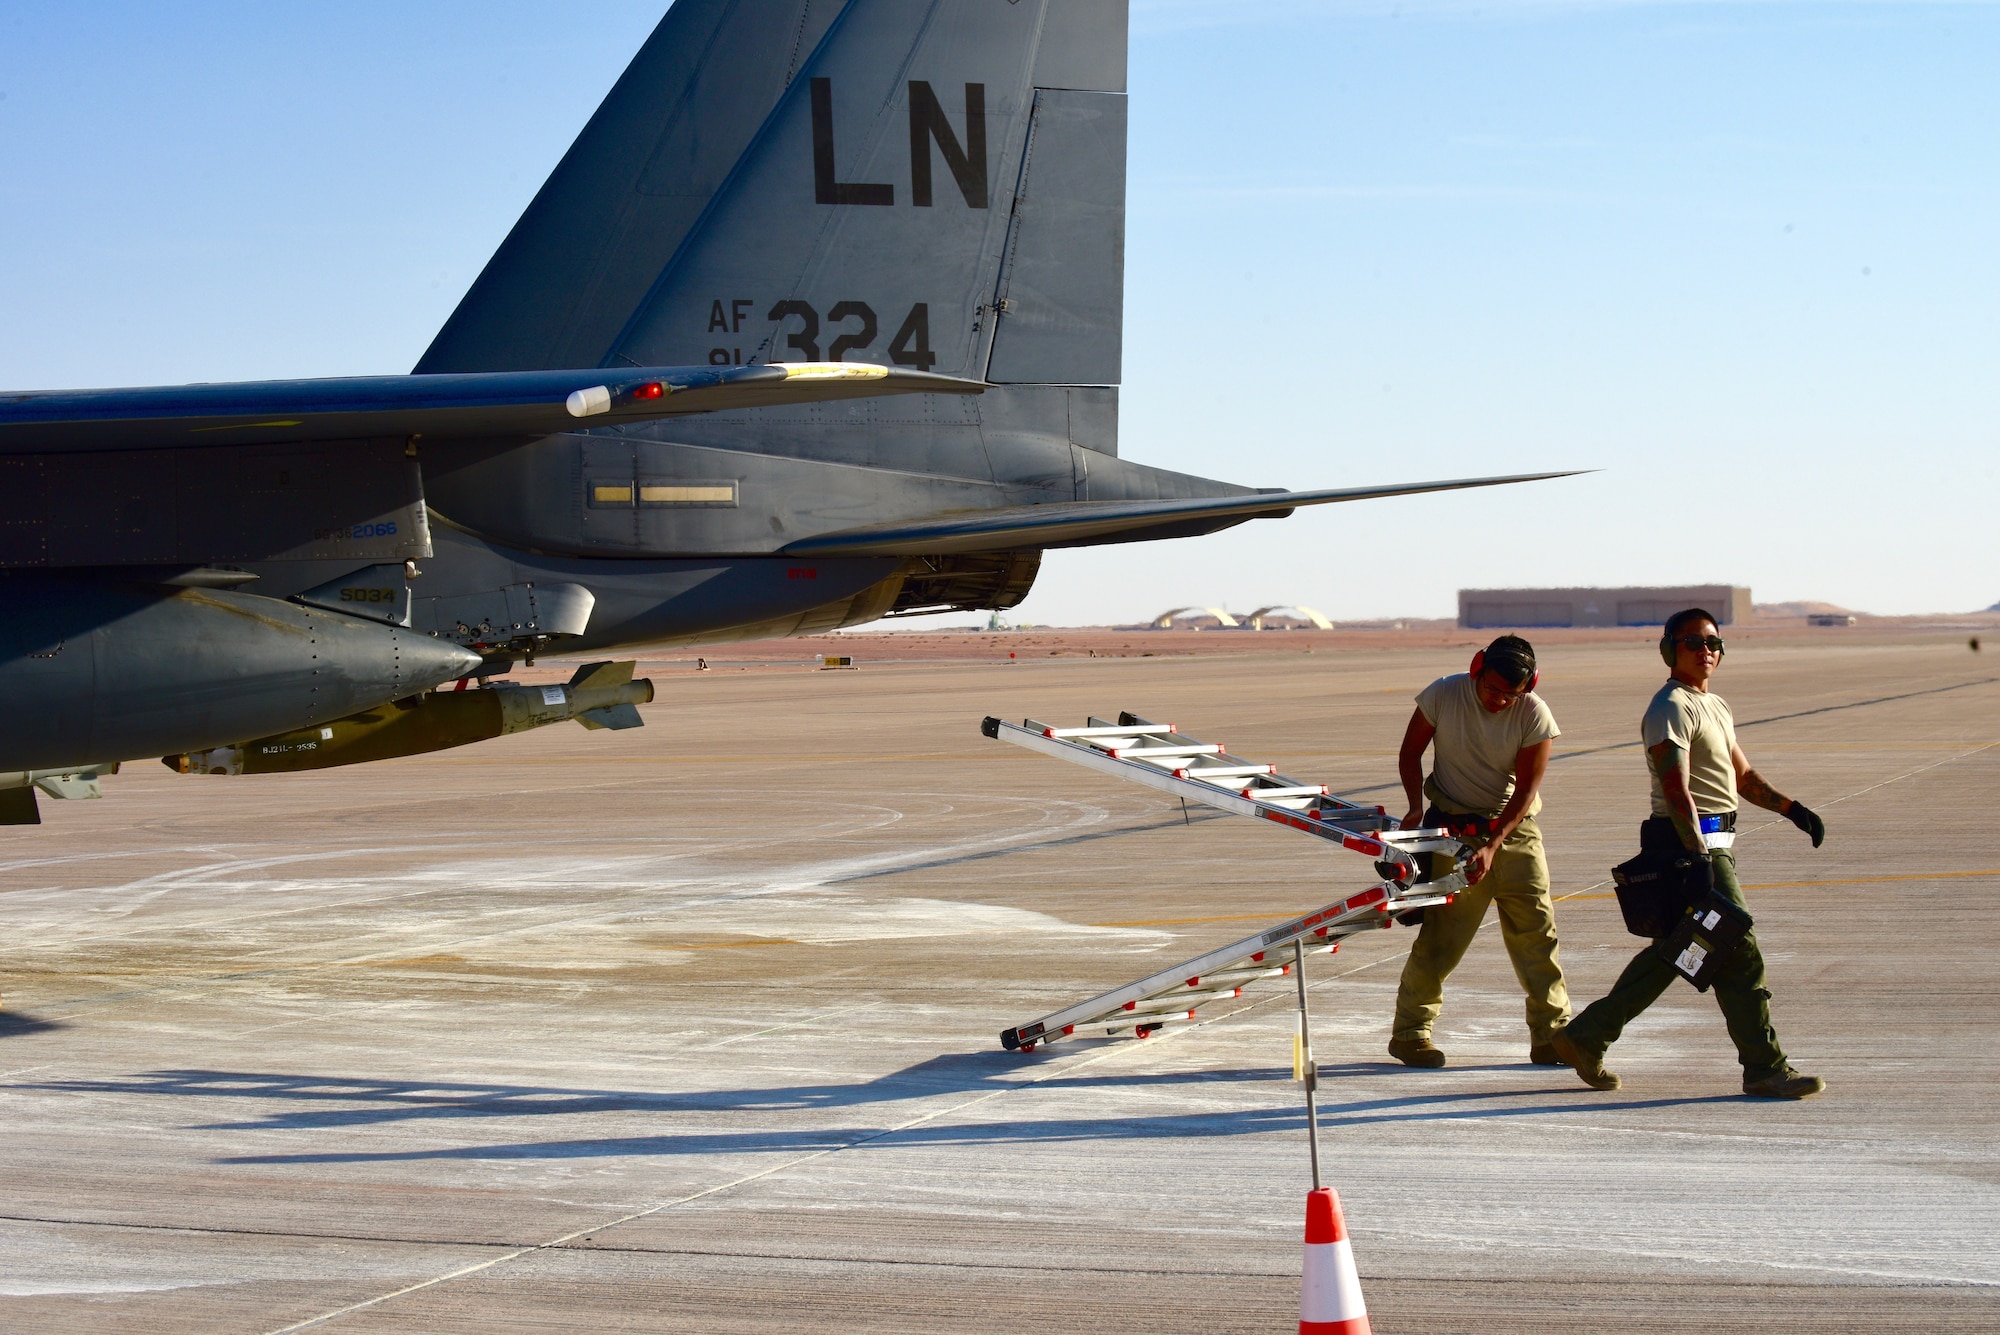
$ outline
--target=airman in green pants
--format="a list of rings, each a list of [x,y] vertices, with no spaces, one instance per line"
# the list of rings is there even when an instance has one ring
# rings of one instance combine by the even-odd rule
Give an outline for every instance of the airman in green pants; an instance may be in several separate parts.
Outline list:
[[[1737,742],[1729,705],[1708,688],[1725,649],[1712,614],[1691,608],[1667,620],[1659,648],[1673,674],[1653,698],[1641,725],[1652,782],[1652,817],[1641,829],[1645,849],[1692,856],[1701,877],[1740,908],[1746,907],[1735,869],[1733,846],[1739,798],[1786,817],[1820,846],[1825,824],[1808,807],[1777,792],[1752,768]],[[1800,1099],[1822,1091],[1825,1082],[1791,1069],[1772,1029],[1764,963],[1753,930],[1718,967],[1712,986],[1743,1067],[1743,1091],[1753,1097]],[[1621,1079],[1603,1066],[1604,1054],[1625,1028],[1679,977],[1664,937],[1635,956],[1606,996],[1589,1006],[1553,1039],[1556,1054],[1593,1089],[1617,1089]]]

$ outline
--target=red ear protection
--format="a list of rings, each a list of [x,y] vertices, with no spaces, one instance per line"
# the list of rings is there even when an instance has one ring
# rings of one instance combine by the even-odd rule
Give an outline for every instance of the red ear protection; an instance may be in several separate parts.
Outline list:
[[[1485,651],[1481,650],[1474,653],[1469,669],[1470,675],[1476,679],[1483,671],[1485,667]],[[1537,688],[1539,681],[1539,671],[1538,666],[1532,673],[1522,688],[1523,694],[1532,692]]]

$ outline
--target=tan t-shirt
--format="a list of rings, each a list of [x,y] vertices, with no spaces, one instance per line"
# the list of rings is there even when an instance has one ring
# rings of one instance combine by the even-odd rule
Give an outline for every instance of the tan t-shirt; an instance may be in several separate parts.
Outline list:
[[[1732,713],[1725,700],[1712,692],[1698,692],[1670,678],[1653,698],[1642,720],[1642,737],[1647,750],[1669,740],[1688,754],[1689,790],[1699,815],[1721,814],[1738,810],[1738,797],[1732,756],[1736,742]],[[1653,814],[1664,817],[1670,815],[1658,773],[1654,771],[1648,754]]]
[[[1474,680],[1469,674],[1457,674],[1434,681],[1415,698],[1419,709],[1435,729],[1432,778],[1435,785],[1461,813],[1498,814],[1512,795],[1517,754],[1522,749],[1561,735],[1548,705],[1531,692],[1498,713],[1489,712],[1479,700]],[[1538,794],[1526,814],[1533,816],[1541,807]]]

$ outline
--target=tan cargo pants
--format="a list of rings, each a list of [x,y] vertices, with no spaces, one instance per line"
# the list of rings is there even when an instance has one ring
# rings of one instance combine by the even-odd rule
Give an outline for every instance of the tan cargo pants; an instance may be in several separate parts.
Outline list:
[[[1569,999],[1560,964],[1544,847],[1536,821],[1531,817],[1523,821],[1500,848],[1486,877],[1459,893],[1451,904],[1428,908],[1400,979],[1393,1035],[1397,1039],[1426,1039],[1441,1009],[1444,983],[1465,955],[1491,903],[1497,907],[1501,937],[1526,996],[1526,1020],[1533,1044],[1543,1044],[1570,1019]]]

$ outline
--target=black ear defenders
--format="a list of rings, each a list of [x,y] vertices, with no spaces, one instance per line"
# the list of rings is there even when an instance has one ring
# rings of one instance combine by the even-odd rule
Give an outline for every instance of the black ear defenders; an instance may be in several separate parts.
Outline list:
[[[1476,680],[1486,667],[1486,654],[1483,649],[1474,654],[1469,669],[1470,675]],[[1539,667],[1532,669],[1526,683],[1520,688],[1523,694],[1533,692],[1539,684]]]

